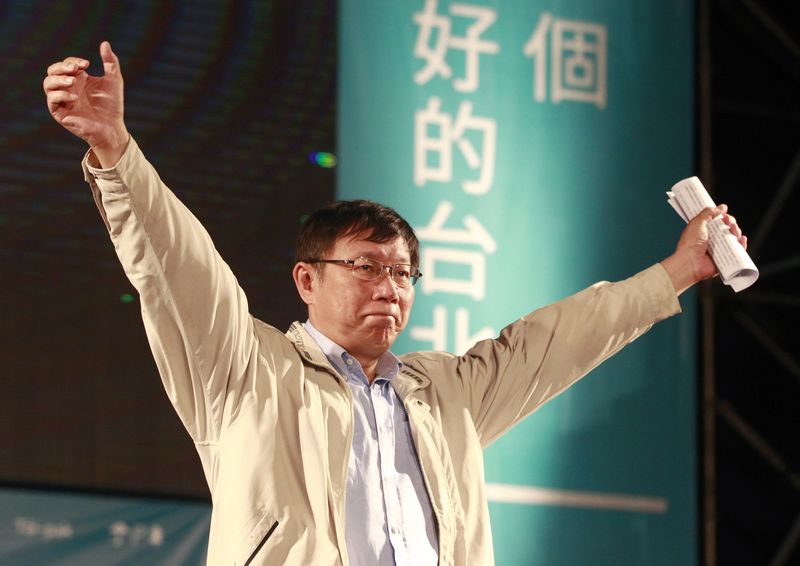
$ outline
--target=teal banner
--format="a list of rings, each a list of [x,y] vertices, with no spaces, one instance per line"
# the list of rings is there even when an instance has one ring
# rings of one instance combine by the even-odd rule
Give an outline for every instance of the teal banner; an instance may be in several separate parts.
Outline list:
[[[210,504],[139,498],[129,498],[0,488],[0,564],[11,566],[49,565],[56,566],[78,566],[116,564],[167,564],[198,565],[205,564],[211,511]]]
[[[422,245],[420,281],[411,323],[394,347],[397,352],[434,348],[461,354],[477,340],[494,336],[511,320],[596,282],[624,278],[669,255],[681,228],[663,194],[676,181],[692,174],[693,44],[693,3],[689,0],[436,1],[344,0],[340,2],[340,77],[338,197],[369,198],[395,207],[416,229]],[[696,563],[695,397],[695,307],[692,295],[682,297],[684,314],[659,326],[487,449],[486,468],[496,560],[500,565],[668,565]]]

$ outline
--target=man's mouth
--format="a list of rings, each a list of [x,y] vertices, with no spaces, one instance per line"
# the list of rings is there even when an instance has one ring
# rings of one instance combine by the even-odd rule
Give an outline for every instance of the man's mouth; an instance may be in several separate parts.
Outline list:
[[[372,313],[368,313],[364,316],[367,317],[389,318],[396,321],[397,320],[397,316],[396,315],[392,313],[380,312],[374,312]]]

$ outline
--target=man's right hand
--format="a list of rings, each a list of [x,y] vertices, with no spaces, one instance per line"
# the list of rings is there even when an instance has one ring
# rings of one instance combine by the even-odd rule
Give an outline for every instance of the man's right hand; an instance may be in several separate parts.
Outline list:
[[[118,162],[127,145],[129,137],[124,121],[123,81],[119,60],[106,40],[99,46],[104,69],[104,76],[90,76],[86,71],[90,61],[72,56],[49,66],[43,85],[47,98],[48,110],[57,122],[90,145],[101,166],[109,169]]]

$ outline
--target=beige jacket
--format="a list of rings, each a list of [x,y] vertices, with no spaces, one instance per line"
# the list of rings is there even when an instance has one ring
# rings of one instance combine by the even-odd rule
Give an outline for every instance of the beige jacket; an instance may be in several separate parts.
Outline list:
[[[301,325],[295,322],[286,334],[250,316],[246,297],[201,225],[164,184],[132,140],[115,169],[91,169],[84,160],[84,169],[127,276],[140,293],[144,324],[167,394],[197,447],[213,502],[208,564],[331,565],[348,563],[344,533],[344,503],[347,467],[353,428],[351,392]],[[404,368],[393,384],[408,413],[411,430],[438,525],[440,565],[491,565],[493,556],[481,450],[514,425],[662,319],[680,311],[668,274],[656,265],[620,283],[599,283],[566,299],[525,316],[504,329],[498,339],[482,341],[461,357],[437,352],[403,355]]]

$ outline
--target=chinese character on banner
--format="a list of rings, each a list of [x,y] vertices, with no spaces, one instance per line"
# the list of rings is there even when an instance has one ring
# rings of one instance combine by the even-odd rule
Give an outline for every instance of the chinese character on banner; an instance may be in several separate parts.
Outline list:
[[[164,544],[165,534],[162,526],[158,524],[154,524],[150,525],[141,523],[137,523],[130,525],[123,521],[116,521],[109,526],[109,533],[111,537],[112,545],[116,547],[146,544],[152,546],[160,546]]]
[[[72,524],[65,522],[49,522],[21,517],[15,517],[15,529],[16,533],[27,537],[40,537],[45,540],[64,539],[69,539],[74,537],[74,530]]]
[[[596,23],[555,18],[551,14],[544,12],[540,18],[534,30],[523,49],[524,54],[534,60],[534,79],[533,83],[534,99],[539,102],[546,101],[547,77],[547,36],[550,32],[550,81],[552,102],[559,103],[564,100],[593,103],[599,108],[605,108],[607,100],[607,27]]]
[[[473,215],[465,215],[463,219],[464,228],[445,228],[444,226],[452,212],[454,207],[451,202],[444,200],[439,203],[428,225],[414,229],[421,240],[452,243],[471,244],[479,245],[486,254],[493,254],[496,250],[496,243],[491,235]]]
[[[494,175],[496,147],[496,122],[489,118],[472,116],[472,102],[465,101],[461,103],[455,120],[448,114],[441,112],[441,100],[437,97],[431,97],[426,108],[415,113],[414,165],[414,181],[417,186],[423,186],[427,181],[448,182],[452,180],[452,144],[456,144],[470,169],[479,171],[477,179],[463,181],[462,188],[466,193],[476,195],[486,194],[491,188]],[[472,131],[478,132],[481,136],[480,154],[466,133]]]
[[[163,529],[159,524],[155,524],[151,526],[148,538],[148,543],[152,546],[160,546],[164,544],[165,534]]]
[[[410,328],[410,335],[412,339],[425,342],[430,342],[432,345],[431,350],[442,351],[447,350],[447,320],[446,322],[447,312],[446,307],[441,305],[436,305],[433,310],[433,318],[431,327],[425,327],[415,326]]]
[[[447,350],[447,308],[442,305],[436,305],[433,310],[433,321],[431,327],[413,326],[410,330],[410,335],[412,339],[425,342],[431,342],[433,350],[442,351]],[[465,308],[456,308],[455,313],[455,321],[454,353],[461,356],[478,341],[495,337],[496,333],[492,328],[487,326],[482,328],[473,334],[469,335],[469,310]]]
[[[455,229],[443,227],[453,210],[453,205],[448,201],[441,201],[427,226],[417,227],[416,231],[421,241],[435,243],[446,243],[469,244],[480,246],[481,250],[466,250],[449,247],[443,247],[427,245],[423,248],[421,265],[422,271],[426,275],[422,279],[422,291],[426,294],[439,292],[468,295],[479,302],[485,298],[486,273],[485,268],[485,255],[496,252],[496,244],[493,238],[473,215],[464,216],[464,228]],[[439,268],[440,264],[447,264],[465,266],[469,275],[465,278],[441,275]]]
[[[458,3],[449,4],[449,11],[452,16],[476,20],[473,24],[467,27],[466,36],[456,36],[452,34],[452,23],[449,17],[437,14],[437,0],[426,0],[423,12],[414,13],[414,21],[420,26],[414,50],[414,56],[425,60],[425,66],[416,73],[414,79],[417,84],[425,84],[438,75],[448,80],[452,75],[452,70],[446,60],[449,49],[463,50],[465,54],[465,77],[453,79],[453,87],[460,92],[475,92],[479,85],[479,54],[497,54],[500,50],[498,43],[480,38],[483,32],[493,24],[496,19],[496,10],[484,7]],[[435,45],[430,46],[432,35],[436,38]]]
[[[116,521],[110,525],[109,530],[113,546],[118,547],[125,544],[130,530],[128,524],[122,521]]]
[[[421,267],[426,276],[422,278],[422,292],[426,294],[443,293],[466,295],[479,302],[485,298],[486,278],[485,255],[496,252],[496,242],[482,224],[471,214],[463,217],[463,228],[445,228],[446,224],[453,211],[453,205],[448,201],[441,201],[427,226],[414,228],[421,241],[426,243],[422,250]],[[447,344],[447,308],[438,304],[433,311],[432,327],[413,327],[410,331],[411,337],[416,340],[431,342],[433,349],[444,350]],[[494,336],[493,328],[485,327],[470,335],[468,308],[458,308],[455,312],[454,336],[455,352],[462,353],[479,340]],[[446,246],[433,246],[428,243],[449,244],[466,244],[478,247],[478,250],[467,250]],[[455,269],[456,276],[453,272],[445,274],[446,268]]]

